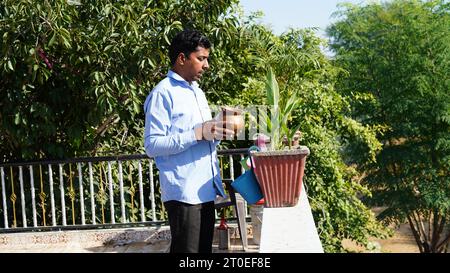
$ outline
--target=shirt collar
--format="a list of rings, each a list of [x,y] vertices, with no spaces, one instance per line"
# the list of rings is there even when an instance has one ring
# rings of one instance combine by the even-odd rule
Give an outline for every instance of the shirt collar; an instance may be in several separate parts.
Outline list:
[[[169,70],[168,74],[167,75],[168,77],[173,79],[179,82],[181,82],[190,87],[197,87],[198,85],[198,84],[195,80],[191,85],[183,78],[178,74],[172,70]]]

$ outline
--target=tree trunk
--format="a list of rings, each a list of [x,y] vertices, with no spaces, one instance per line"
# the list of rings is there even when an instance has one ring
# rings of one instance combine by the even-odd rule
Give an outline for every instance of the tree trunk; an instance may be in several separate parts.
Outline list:
[[[428,221],[424,219],[423,215],[419,212],[415,211],[408,215],[408,222],[411,228],[414,237],[421,253],[443,253],[447,251],[449,247],[450,241],[450,231],[446,230],[445,227],[446,225],[445,216],[441,216],[438,212],[430,213]],[[425,229],[423,225],[424,221],[429,223],[428,229]]]

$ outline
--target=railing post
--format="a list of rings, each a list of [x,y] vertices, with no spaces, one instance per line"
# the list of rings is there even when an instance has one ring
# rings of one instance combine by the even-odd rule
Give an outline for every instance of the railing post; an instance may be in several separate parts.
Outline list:
[[[92,224],[96,224],[95,205],[95,201],[94,197],[95,193],[94,194],[93,178],[92,163],[90,162],[88,163],[89,173],[90,188],[91,210],[92,220]]]
[[[61,202],[62,210],[61,208],[62,214],[62,224],[63,226],[67,226],[66,216],[65,199],[64,183],[63,178],[63,165],[61,164],[59,164],[59,172],[60,188],[60,192]]]
[[[23,227],[27,227],[26,207],[25,200],[25,196],[23,184],[23,167],[21,166],[19,166],[19,177],[20,187],[21,199],[22,215]]]
[[[149,169],[150,187],[150,196],[152,215],[152,220],[154,221],[158,220],[156,218],[156,212],[155,197],[154,188],[153,169],[153,163],[152,159],[149,159]],[[162,218],[163,220],[163,217]]]
[[[229,155],[230,172],[230,179],[234,180],[234,164],[232,155]]]
[[[140,208],[141,214],[141,221],[144,222],[145,222],[145,208],[144,204],[143,187],[143,183],[142,168],[142,164],[140,159],[138,162],[139,187]]]
[[[80,200],[81,218],[81,224],[83,225],[87,224],[85,222],[85,218],[84,201],[84,195],[83,190],[84,192],[83,185],[82,174],[81,163],[78,163],[78,170],[79,182]]]
[[[125,204],[124,196],[123,181],[123,174],[122,161],[119,160],[118,162],[119,170],[118,169],[119,175],[119,191],[120,197],[121,213],[122,223],[126,223]]]
[[[37,219],[36,204],[35,195],[34,178],[34,174],[32,165],[29,165],[30,179],[30,190],[32,202],[33,223],[33,227],[37,227]]]
[[[4,173],[4,169],[2,166],[0,169],[1,177],[2,195],[3,210],[4,218],[4,224],[5,228],[8,228],[8,221],[7,210],[6,195],[5,188]]]
[[[114,201],[113,197],[114,197],[113,189],[112,172],[111,167],[111,163],[112,162],[108,161],[108,175],[109,191],[110,207],[111,223],[114,224],[115,224],[115,220],[114,205]]]
[[[53,173],[51,164],[48,164],[49,177],[50,187],[50,199],[51,203],[52,221],[52,225],[55,226],[56,226],[55,206],[54,194],[53,183]]]

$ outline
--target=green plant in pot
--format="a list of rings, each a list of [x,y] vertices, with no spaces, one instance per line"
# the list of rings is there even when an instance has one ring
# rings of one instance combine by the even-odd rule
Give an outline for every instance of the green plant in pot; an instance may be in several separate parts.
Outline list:
[[[271,137],[270,147],[267,151],[251,152],[254,164],[254,171],[263,192],[265,203],[265,207],[291,207],[297,204],[300,196],[306,159],[310,152],[306,146],[292,145],[298,134],[299,125],[293,128],[288,127],[288,123],[299,100],[297,95],[293,94],[281,102],[279,88],[273,69],[269,67],[266,79],[265,86],[267,98],[267,104],[271,113],[260,113],[260,118],[258,124],[261,130]]]

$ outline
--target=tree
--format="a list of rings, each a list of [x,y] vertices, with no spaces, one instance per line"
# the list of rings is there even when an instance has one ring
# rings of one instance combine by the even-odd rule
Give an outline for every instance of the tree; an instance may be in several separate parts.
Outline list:
[[[369,190],[357,182],[358,173],[353,166],[347,165],[340,150],[349,142],[358,143],[367,149],[363,152],[368,160],[374,159],[376,152],[381,146],[371,128],[365,127],[344,114],[348,103],[334,88],[339,69],[330,62],[320,49],[324,42],[314,34],[312,30],[291,30],[279,36],[275,35],[262,25],[249,25],[243,30],[242,41],[250,49],[248,62],[252,63],[255,69],[244,85],[245,89],[240,94],[238,102],[252,104],[266,104],[265,83],[274,82],[274,77],[278,83],[277,103],[283,111],[280,125],[299,129],[302,133],[301,144],[309,147],[311,152],[308,158],[305,170],[305,184],[322,243],[326,252],[336,252],[345,251],[342,243],[345,238],[367,247],[373,237],[382,237],[388,234],[375,219],[374,215],[359,199],[359,195],[370,195]],[[269,67],[273,67],[273,73],[266,73]],[[290,105],[296,105],[290,112]]]
[[[136,153],[136,147],[140,147],[143,123],[142,104],[151,88],[165,75],[169,66],[167,51],[170,38],[182,28],[195,27],[208,32],[213,31],[212,40],[216,41],[227,35],[227,28],[233,25],[233,17],[219,18],[226,15],[234,0],[215,1],[213,6],[209,1],[149,1],[145,0],[123,1],[98,0],[82,2],[78,6],[67,0],[12,1],[6,0],[0,3],[0,39],[1,49],[0,70],[0,140],[2,144],[0,148],[1,161],[93,155],[102,150],[130,151],[121,147],[132,148]],[[139,139],[126,136],[139,136]]]
[[[367,200],[370,204],[388,207],[380,216],[387,223],[399,224],[407,221],[411,227],[418,246],[421,252],[443,252],[450,239],[450,53],[450,4],[446,1],[396,0],[388,3],[363,6],[346,5],[340,13],[341,19],[327,30],[333,39],[332,46],[336,53],[335,62],[349,73],[341,80],[339,89],[352,103],[352,115],[366,125],[379,127],[378,137],[383,145],[382,151],[378,154],[376,163],[364,164],[359,165],[365,173],[364,181],[373,192],[373,197]]]

